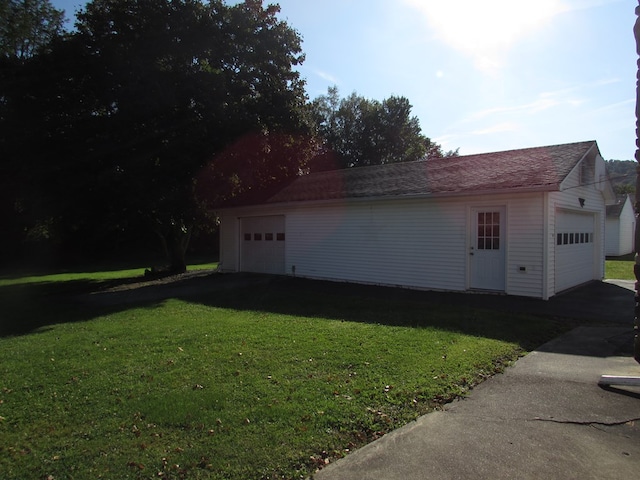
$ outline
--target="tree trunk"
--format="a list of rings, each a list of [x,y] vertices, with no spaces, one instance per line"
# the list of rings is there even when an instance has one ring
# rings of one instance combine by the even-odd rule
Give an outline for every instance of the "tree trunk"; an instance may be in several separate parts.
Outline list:
[[[175,226],[164,231],[156,230],[156,233],[160,239],[163,251],[167,260],[166,273],[177,274],[186,272],[186,253],[191,237],[192,225],[185,229]]]

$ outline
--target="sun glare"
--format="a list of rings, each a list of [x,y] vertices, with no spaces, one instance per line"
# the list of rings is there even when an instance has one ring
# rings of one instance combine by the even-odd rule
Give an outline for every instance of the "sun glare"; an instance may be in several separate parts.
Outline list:
[[[539,0],[535,2],[522,2],[511,0],[486,0],[481,2],[476,0],[449,0],[445,1],[421,0],[405,0],[406,3],[421,11],[438,38],[457,50],[472,56],[477,67],[483,70],[492,70],[500,67],[506,55],[517,41],[539,28],[554,15],[566,10],[561,0]]]

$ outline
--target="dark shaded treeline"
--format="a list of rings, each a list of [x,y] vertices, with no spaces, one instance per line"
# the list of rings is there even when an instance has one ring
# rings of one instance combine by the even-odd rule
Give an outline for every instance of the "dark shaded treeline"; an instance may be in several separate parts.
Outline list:
[[[230,6],[221,0],[93,0],[77,13],[73,32],[61,32],[61,16],[46,0],[23,2],[8,0],[14,10],[27,18],[54,25],[36,41],[29,38],[29,29],[1,31],[1,45],[33,45],[30,49],[4,48],[0,53],[0,209],[4,225],[0,240],[1,265],[49,262],[59,263],[163,255],[172,272],[184,271],[187,251],[215,250],[216,225],[215,208],[230,200],[277,186],[309,170],[411,160],[430,154],[444,155],[438,145],[423,136],[407,99],[397,96],[378,103],[353,94],[335,110],[323,98],[309,103],[297,66],[304,60],[300,33],[278,17],[279,7],[252,0]],[[330,90],[331,101],[338,102],[336,90]]]

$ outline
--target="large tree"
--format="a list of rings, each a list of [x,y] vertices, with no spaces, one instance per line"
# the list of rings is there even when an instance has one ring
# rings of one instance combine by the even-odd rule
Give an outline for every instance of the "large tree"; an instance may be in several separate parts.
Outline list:
[[[304,84],[293,67],[303,60],[299,34],[276,16],[280,8],[249,0],[230,7],[220,0],[205,3],[199,0],[93,0],[77,16],[76,31],[32,67],[35,72],[51,67],[46,79],[34,78],[44,103],[38,124],[45,159],[32,152],[29,156],[37,165],[42,187],[55,201],[44,206],[54,210],[45,216],[63,228],[68,235],[85,235],[88,229],[95,237],[108,232],[138,232],[143,227],[155,233],[165,249],[172,271],[184,271],[186,246],[195,225],[206,220],[207,207],[250,190],[260,190],[297,174],[304,165],[309,151],[306,133]],[[204,176],[207,188],[200,197],[196,197],[196,181]],[[37,93],[24,100],[32,109],[38,109]],[[250,154],[241,156],[228,153],[240,150]]]
[[[421,133],[418,117],[410,115],[412,107],[408,99],[404,97],[392,96],[381,101],[367,99],[355,93],[341,100],[337,87],[329,87],[327,94],[317,98],[310,104],[318,135],[322,140],[322,150],[312,164],[315,170],[364,166],[419,160],[427,157],[453,155],[458,152],[443,152],[440,146]]]
[[[37,57],[51,52],[51,45],[63,35],[64,12],[53,7],[49,0],[0,0],[0,153],[0,216],[3,220],[3,230],[0,236],[0,260],[5,261],[16,257],[18,247],[24,244],[26,239],[37,237],[38,223],[33,218],[34,204],[39,203],[40,194],[35,187],[29,167],[28,155],[36,152],[35,146],[42,136],[40,127],[43,120],[42,108],[52,93],[39,91],[37,87],[47,85],[34,80],[44,78],[47,71],[34,71],[32,67]],[[48,221],[43,217],[39,223],[41,232],[46,234],[44,224]]]

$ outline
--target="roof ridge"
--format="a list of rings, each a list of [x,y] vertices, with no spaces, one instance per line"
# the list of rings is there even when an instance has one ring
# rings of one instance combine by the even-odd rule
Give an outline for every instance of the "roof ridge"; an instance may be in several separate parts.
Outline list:
[[[419,163],[458,159],[463,159],[469,157],[474,157],[503,154],[533,150],[575,146],[584,144],[584,145],[597,143],[596,139],[562,144],[544,145],[495,151],[452,156],[424,158],[411,161],[401,161],[375,165],[359,166],[318,171],[307,174],[312,175],[327,174],[331,172],[357,171],[360,172],[364,170],[385,168],[393,166],[410,165]]]
[[[474,156],[499,154],[525,151],[529,150],[546,149],[560,147],[566,147],[580,145],[584,144],[585,146],[588,144],[598,143],[594,140],[586,140],[588,141],[583,141],[566,143],[550,145],[543,145],[503,150],[471,154],[461,155],[455,158]],[[449,158],[447,157],[441,157],[444,158]]]
[[[595,140],[572,143],[515,149],[502,151],[451,157],[324,171],[300,176],[266,201],[272,203],[400,196],[421,196],[456,192],[468,194],[480,191],[496,191],[542,189],[549,190],[558,189],[561,183],[579,162],[598,144]]]

